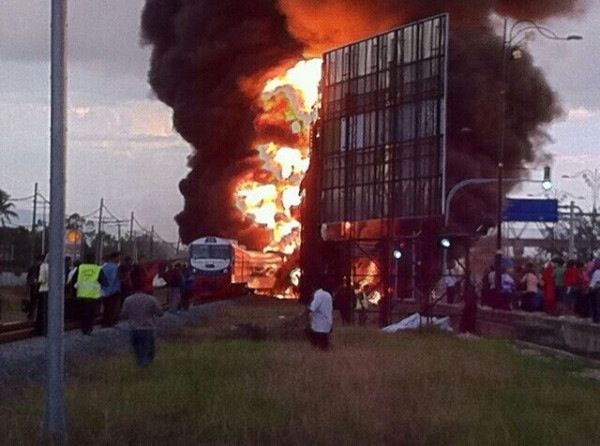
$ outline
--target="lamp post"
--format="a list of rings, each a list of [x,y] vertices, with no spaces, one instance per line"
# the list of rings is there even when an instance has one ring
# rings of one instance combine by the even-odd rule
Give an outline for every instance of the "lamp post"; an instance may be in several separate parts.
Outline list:
[[[547,39],[552,40],[582,40],[581,36],[577,35],[559,36],[553,31],[530,20],[520,20],[513,23],[509,29],[507,18],[504,22],[502,55],[501,64],[501,73],[503,86],[500,92],[499,117],[499,137],[497,165],[497,224],[494,285],[496,293],[500,291],[501,281],[502,253],[502,215],[503,193],[503,180],[506,120],[505,118],[506,106],[506,95],[508,84],[508,61],[512,59],[516,59],[521,57],[518,38],[528,31],[532,31],[537,33]]]
[[[590,255],[594,255],[595,245],[594,231],[596,220],[598,198],[600,194],[600,172],[596,167],[594,170],[586,169],[582,170],[571,175],[562,175],[562,178],[571,179],[575,179],[581,177],[592,192],[592,215],[590,241]]]

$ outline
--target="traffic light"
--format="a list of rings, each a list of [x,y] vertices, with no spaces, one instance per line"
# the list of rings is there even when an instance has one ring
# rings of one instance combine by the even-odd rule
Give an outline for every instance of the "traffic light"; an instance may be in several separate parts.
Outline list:
[[[545,166],[547,167],[544,167],[544,174],[542,182],[542,187],[545,191],[549,191],[553,186],[551,178],[551,170],[549,166]]]
[[[393,258],[397,260],[401,259],[402,257],[402,250],[399,248],[395,248],[392,253]]]

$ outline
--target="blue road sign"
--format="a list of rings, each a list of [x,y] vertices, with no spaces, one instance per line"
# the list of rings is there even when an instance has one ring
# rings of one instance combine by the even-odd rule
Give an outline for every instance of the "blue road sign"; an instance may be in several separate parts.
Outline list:
[[[534,222],[558,222],[558,199],[508,199],[506,207],[503,214],[503,221]]]

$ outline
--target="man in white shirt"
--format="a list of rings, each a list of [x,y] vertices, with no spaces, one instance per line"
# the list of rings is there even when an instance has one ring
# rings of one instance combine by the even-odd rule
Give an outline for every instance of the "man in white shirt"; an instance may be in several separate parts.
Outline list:
[[[331,293],[321,287],[314,292],[312,300],[307,309],[309,313],[310,327],[306,327],[306,334],[311,344],[324,350],[327,350],[329,346],[329,337],[332,329],[333,317],[333,301]]]

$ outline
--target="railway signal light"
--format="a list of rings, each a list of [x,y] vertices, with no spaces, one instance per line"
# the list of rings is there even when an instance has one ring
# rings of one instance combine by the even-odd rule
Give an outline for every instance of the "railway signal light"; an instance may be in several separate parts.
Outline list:
[[[438,240],[438,246],[443,249],[450,249],[452,245],[452,241],[450,237],[448,236],[441,236]]]

